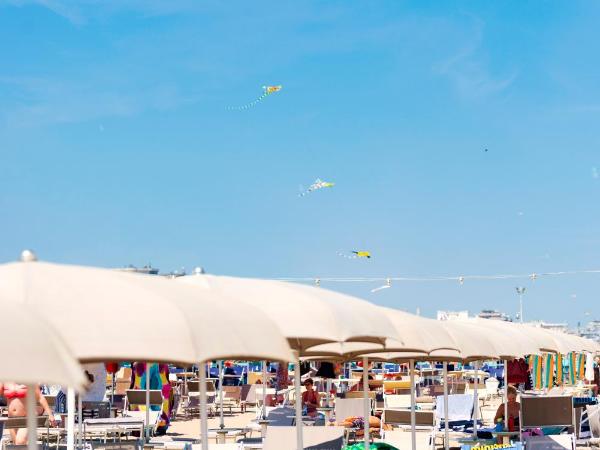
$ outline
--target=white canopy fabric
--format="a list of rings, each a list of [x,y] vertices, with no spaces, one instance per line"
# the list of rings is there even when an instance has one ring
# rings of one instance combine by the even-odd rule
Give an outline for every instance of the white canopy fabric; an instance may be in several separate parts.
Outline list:
[[[474,323],[488,331],[487,334],[493,341],[494,345],[499,353],[500,360],[519,358],[529,355],[542,353],[542,346],[529,334],[521,327],[512,322],[490,319],[475,318],[466,320],[466,323]]]
[[[424,354],[442,350],[458,350],[457,346],[453,341],[452,337],[439,321],[418,316],[391,308],[379,307],[382,313],[386,315],[396,329],[396,338],[390,338],[386,340],[385,347],[367,343],[347,343],[343,345],[331,343],[314,346],[302,354],[307,357],[325,357],[335,355],[339,355],[346,359],[358,358],[364,355],[370,355],[375,353],[394,354],[400,352]]]
[[[377,306],[361,299],[325,289],[294,283],[268,280],[207,275],[202,274],[180,277],[175,280],[183,284],[190,284],[209,292],[215,292],[250,304],[263,314],[279,324],[291,347],[301,353],[313,346],[333,342],[370,342],[384,345],[386,338],[397,338],[397,330]]]
[[[290,349],[278,326],[261,311],[214,291],[202,291],[158,276],[128,273],[112,270],[32,261],[0,265],[0,307],[6,304],[23,304],[31,307],[59,333],[79,361],[84,362],[133,360],[188,363],[221,358],[288,360],[292,358]]]
[[[7,302],[0,306],[2,313],[2,358],[3,362],[0,366],[0,382],[7,382],[11,381],[29,385],[36,385],[41,383],[58,384],[80,390],[85,385],[86,381],[81,367],[66,344],[55,330],[39,316],[35,310],[26,306]]]

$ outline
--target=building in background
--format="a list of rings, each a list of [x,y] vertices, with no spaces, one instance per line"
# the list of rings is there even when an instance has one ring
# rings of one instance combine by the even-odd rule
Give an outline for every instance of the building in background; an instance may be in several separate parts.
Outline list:
[[[437,313],[437,320],[443,320],[441,321],[450,320],[464,320],[469,318],[469,314],[467,310],[459,311],[444,311],[438,310]]]
[[[495,310],[482,310],[478,315],[477,317],[487,319],[506,321],[512,321],[511,317],[505,313]]]

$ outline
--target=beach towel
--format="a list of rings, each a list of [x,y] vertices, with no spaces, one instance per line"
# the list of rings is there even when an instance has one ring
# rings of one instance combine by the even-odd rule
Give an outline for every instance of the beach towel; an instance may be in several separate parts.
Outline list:
[[[534,389],[538,390],[542,389],[542,358],[537,355],[532,355],[530,360],[531,372],[531,383]]]
[[[589,381],[591,384],[594,380],[594,359],[592,354],[587,352],[586,356],[585,365],[585,379]]]
[[[578,365],[578,369],[577,378],[579,380],[583,380],[585,376],[585,355],[584,353],[580,353],[579,352],[577,361]]]
[[[556,356],[556,381],[557,385],[561,386],[563,383],[563,379],[564,375],[563,370],[563,361],[562,354],[558,353]]]
[[[548,353],[545,358],[544,377],[544,387],[548,388],[552,388],[554,384],[554,358],[552,354]]]
[[[568,356],[569,370],[568,374],[569,384],[574,385],[576,382],[576,355],[574,352],[570,352]]]

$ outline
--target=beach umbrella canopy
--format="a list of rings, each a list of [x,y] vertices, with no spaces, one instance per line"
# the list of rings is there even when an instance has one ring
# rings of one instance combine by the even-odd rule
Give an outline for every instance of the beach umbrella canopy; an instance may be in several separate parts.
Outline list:
[[[534,338],[521,327],[512,322],[498,320],[478,318],[465,319],[465,323],[474,323],[486,330],[488,337],[492,338],[494,345],[498,351],[500,359],[507,360],[524,357],[525,355],[539,354],[543,352],[542,347]]]
[[[378,307],[388,318],[396,329],[396,339],[392,338],[387,339],[384,346],[367,343],[349,343],[341,344],[329,343],[312,347],[303,354],[308,357],[325,357],[335,355],[341,356],[345,359],[350,360],[370,353],[382,353],[387,354],[401,352],[424,354],[444,350],[458,350],[450,334],[439,321],[422,317],[392,308]]]
[[[540,327],[528,325],[516,325],[518,327],[523,327],[526,333],[530,335],[541,347],[541,351],[545,352],[565,354],[575,351],[583,351],[583,347],[587,346],[575,338],[577,337],[565,333],[553,331]]]
[[[85,385],[83,370],[60,335],[31,308],[26,306],[14,303],[3,303],[1,307],[3,319],[2,332],[2,356],[3,364],[0,364],[0,382],[12,381],[23,384],[34,385],[42,383],[57,384],[72,387],[79,390]]]
[[[301,353],[313,346],[331,342],[370,342],[384,345],[386,338],[398,338],[396,329],[376,305],[351,296],[325,289],[301,284],[270,280],[231,277],[200,274],[180,277],[175,280],[182,284],[188,284],[209,292],[217,292],[232,298],[246,302],[277,323],[288,340],[290,346]]]
[[[85,362],[131,360],[190,363],[220,358],[287,360],[291,358],[290,349],[278,326],[259,310],[214,291],[201,291],[155,275],[145,275],[98,268],[40,262],[30,252],[24,252],[21,262],[0,265],[0,307],[10,303],[30,306],[60,334],[78,360]]]

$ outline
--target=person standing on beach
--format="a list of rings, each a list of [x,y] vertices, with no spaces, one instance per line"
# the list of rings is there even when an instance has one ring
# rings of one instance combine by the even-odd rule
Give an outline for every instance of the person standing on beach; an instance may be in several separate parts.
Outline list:
[[[8,406],[8,417],[24,417],[27,415],[26,406],[26,398],[28,391],[28,387],[24,385],[12,382],[0,383],[0,396],[4,396],[7,400]],[[46,399],[41,393],[39,386],[36,386],[35,393],[36,403],[40,405],[37,409],[37,414],[44,414],[48,415],[48,421],[52,427],[56,426],[55,419]],[[10,429],[11,438],[14,445],[26,445],[28,442],[26,428]]]

